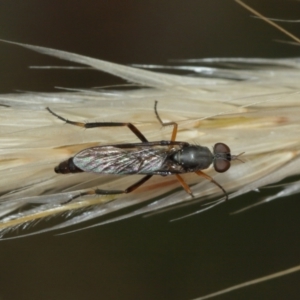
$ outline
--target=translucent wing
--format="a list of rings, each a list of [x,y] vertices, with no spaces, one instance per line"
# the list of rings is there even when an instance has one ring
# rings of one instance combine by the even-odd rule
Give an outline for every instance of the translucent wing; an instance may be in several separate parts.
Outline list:
[[[73,161],[76,166],[82,170],[88,172],[92,172],[106,174],[150,174],[161,169],[167,157],[167,147],[161,147],[157,148],[153,147],[141,147],[123,148],[115,146],[99,146],[85,149],[74,156]]]

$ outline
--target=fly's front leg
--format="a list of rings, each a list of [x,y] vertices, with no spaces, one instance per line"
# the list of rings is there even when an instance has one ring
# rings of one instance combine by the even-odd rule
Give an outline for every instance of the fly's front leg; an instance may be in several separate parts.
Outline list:
[[[113,122],[93,122],[89,123],[77,122],[71,121],[60,116],[55,113],[49,108],[47,106],[47,110],[53,115],[59,119],[69,124],[81,127],[88,129],[88,128],[105,127],[121,127],[125,126],[129,128],[141,141],[146,143],[148,141],[144,135],[131,123]]]
[[[158,120],[163,127],[173,125],[173,129],[171,139],[171,141],[175,141],[176,139],[178,124],[175,122],[170,122],[164,123],[161,119],[157,111],[157,106],[158,102],[156,99],[154,107],[155,114]]]
[[[225,201],[228,201],[228,195],[224,188],[210,176],[206,174],[203,172],[199,171],[195,171],[196,174],[210,181],[220,188],[223,192],[225,196]]]

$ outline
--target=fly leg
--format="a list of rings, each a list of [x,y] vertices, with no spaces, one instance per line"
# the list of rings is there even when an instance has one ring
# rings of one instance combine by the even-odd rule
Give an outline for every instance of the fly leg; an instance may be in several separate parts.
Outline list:
[[[195,171],[196,174],[208,180],[213,183],[220,188],[223,192],[225,196],[225,201],[228,201],[228,195],[224,188],[218,183],[210,176],[201,171]]]
[[[175,174],[175,175],[182,186],[186,192],[192,196],[194,199],[194,196],[190,189],[190,188],[184,180],[179,174]]]
[[[122,190],[103,190],[97,189],[94,191],[96,195],[97,194],[102,195],[119,194],[125,194],[129,193],[133,191],[139,187],[151,178],[154,175],[148,175],[146,176],[145,176],[141,179],[127,188],[128,189]]]
[[[146,176],[145,176],[135,183],[130,186],[124,190],[103,190],[99,189],[91,190],[84,192],[80,193],[80,194],[73,197],[66,202],[62,203],[64,204],[68,203],[75,199],[76,198],[87,195],[108,195],[121,194],[125,194],[129,193],[133,191],[139,187],[151,178],[154,175],[148,175]]]
[[[68,120],[58,115],[51,110],[47,107],[46,109],[53,115],[59,119],[69,124],[81,127],[88,129],[88,128],[105,127],[118,127],[127,126],[141,141],[146,143],[148,141],[144,135],[131,123],[113,122],[92,122],[90,123],[76,122]]]
[[[175,141],[176,139],[178,124],[175,122],[170,122],[164,123],[161,119],[157,111],[157,106],[158,102],[156,99],[154,107],[155,114],[158,120],[163,127],[173,125],[173,129],[171,137],[171,141]]]
[[[188,146],[188,143],[176,142],[176,138],[178,125],[176,122],[170,122],[164,123],[160,117],[158,113],[157,108],[158,101],[155,101],[154,109],[155,113],[156,116],[158,120],[163,127],[173,125],[173,129],[171,137],[171,140],[167,142],[162,141],[161,143],[164,143],[169,144],[169,149],[172,148],[172,145],[176,145],[177,143],[183,146],[185,145]],[[190,188],[188,185],[184,180],[179,174],[175,174],[176,177],[185,191],[194,198],[194,196],[190,189]]]

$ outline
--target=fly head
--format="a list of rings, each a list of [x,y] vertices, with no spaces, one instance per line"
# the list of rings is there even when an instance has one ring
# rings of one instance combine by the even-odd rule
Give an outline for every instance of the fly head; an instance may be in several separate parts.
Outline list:
[[[232,159],[233,160],[240,160],[242,163],[243,161],[238,157],[244,153],[244,152],[238,155],[231,155],[231,153],[230,149],[226,144],[222,143],[218,143],[214,145],[213,150],[214,158],[213,163],[214,167],[217,172],[221,173],[225,172],[230,168]]]

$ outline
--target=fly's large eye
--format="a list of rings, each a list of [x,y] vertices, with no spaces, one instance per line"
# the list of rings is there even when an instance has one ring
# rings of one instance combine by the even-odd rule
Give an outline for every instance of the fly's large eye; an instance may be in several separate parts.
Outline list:
[[[217,172],[222,173],[227,171],[230,167],[230,161],[229,161],[225,159],[215,159],[214,162],[214,168]]]
[[[230,153],[230,149],[226,144],[222,143],[216,143],[214,146],[213,150],[214,154],[219,153]]]

